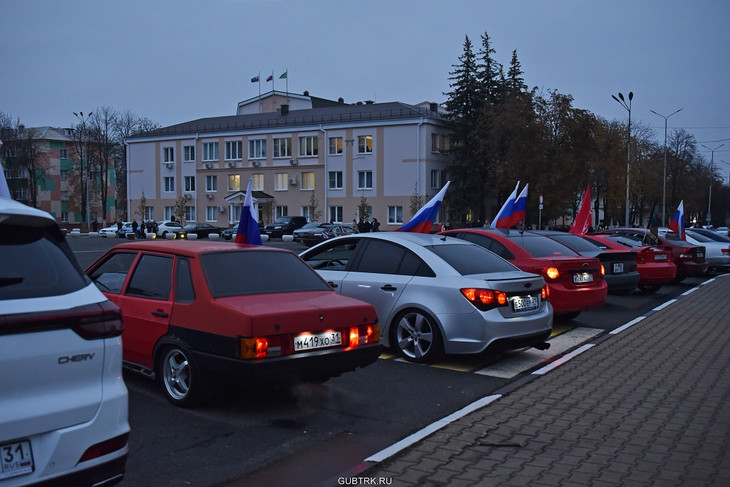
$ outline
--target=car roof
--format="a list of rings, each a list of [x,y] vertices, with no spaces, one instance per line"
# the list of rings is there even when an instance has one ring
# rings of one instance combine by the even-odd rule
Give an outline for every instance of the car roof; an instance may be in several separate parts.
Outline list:
[[[162,252],[191,256],[212,252],[219,252],[243,250],[260,251],[268,251],[291,252],[286,249],[256,245],[239,244],[206,240],[171,240],[156,239],[149,241],[133,241],[116,245],[113,249],[124,250]]]
[[[0,198],[0,222],[10,224],[17,224],[29,226],[39,226],[57,225],[56,220],[48,213],[43,211],[26,205],[8,198]]]
[[[384,240],[395,242],[408,243],[421,246],[451,244],[461,244],[474,245],[464,240],[449,236],[434,234],[429,234],[410,232],[404,232],[392,231],[390,232],[380,232],[362,233],[338,237],[336,238],[364,238]]]

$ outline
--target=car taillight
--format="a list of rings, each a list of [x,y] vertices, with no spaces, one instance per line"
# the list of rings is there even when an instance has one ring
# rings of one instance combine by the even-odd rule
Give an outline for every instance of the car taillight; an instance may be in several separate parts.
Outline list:
[[[366,325],[362,326],[351,327],[349,330],[349,344],[350,348],[354,348],[362,344],[370,344],[379,342],[380,338],[380,330],[379,325]]]
[[[460,290],[463,296],[476,307],[481,310],[484,311],[501,306],[506,306],[508,302],[507,296],[504,292],[487,289],[475,288],[465,288]]]
[[[730,248],[724,248],[722,249],[721,250],[723,255],[730,255]]]
[[[635,260],[637,264],[644,264],[647,262],[646,255],[643,253],[637,253]]]
[[[121,314],[119,308],[110,301],[106,301],[94,306],[85,307],[68,316],[62,318],[78,322],[70,328],[78,335],[84,339],[89,340],[110,338],[121,335],[123,328],[123,324]],[[98,312],[101,307],[101,313]]]
[[[601,276],[605,276],[605,268],[603,264],[600,265],[600,270]]]
[[[560,274],[559,270],[555,267],[549,267],[544,269],[543,270],[543,274],[546,279],[550,281],[555,281],[559,279],[560,278]]]
[[[693,249],[690,248],[683,251],[681,253],[679,257],[680,259],[689,260],[693,259]]]
[[[243,359],[249,359],[264,358],[268,356],[269,343],[267,338],[244,338],[240,340],[240,357]]]
[[[550,292],[549,286],[547,285],[546,285],[542,288],[541,293],[541,297],[543,301],[549,300]]]
[[[117,437],[93,445],[86,450],[80,458],[79,463],[97,458],[121,449],[127,445],[128,439],[128,434],[124,434]]]

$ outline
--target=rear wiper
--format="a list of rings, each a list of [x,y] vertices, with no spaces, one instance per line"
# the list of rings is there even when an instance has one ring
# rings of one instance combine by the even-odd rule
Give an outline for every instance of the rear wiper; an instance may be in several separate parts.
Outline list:
[[[20,277],[0,277],[0,287],[15,285],[21,283],[26,278]]]

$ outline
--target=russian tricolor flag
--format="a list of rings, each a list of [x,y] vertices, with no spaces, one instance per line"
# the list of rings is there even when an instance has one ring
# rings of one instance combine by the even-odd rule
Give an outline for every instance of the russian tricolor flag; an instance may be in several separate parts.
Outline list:
[[[678,208],[669,224],[668,229],[677,234],[682,240],[686,240],[685,227],[684,223],[683,200],[680,203]]]
[[[517,185],[504,204],[491,224],[491,228],[499,228],[508,229],[516,225],[525,219],[527,198],[529,184],[526,185],[518,197],[517,192],[519,185],[519,180]]]
[[[402,231],[420,233],[430,233],[438,215],[439,210],[444,198],[445,193],[451,181],[448,181],[440,191],[425,205],[416,213],[410,221],[395,230],[396,231]]]
[[[240,220],[235,239],[235,243],[243,244],[262,245],[262,241],[259,230],[257,220],[254,214],[254,210],[252,196],[252,177],[248,183]]]

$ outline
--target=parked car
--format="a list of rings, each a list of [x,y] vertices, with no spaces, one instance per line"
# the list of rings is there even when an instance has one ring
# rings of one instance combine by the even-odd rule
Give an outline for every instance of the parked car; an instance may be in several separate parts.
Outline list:
[[[433,362],[447,354],[476,354],[493,347],[521,348],[533,346],[544,348],[552,329],[552,311],[545,282],[541,276],[525,273],[503,259],[479,246],[457,239],[434,235],[403,232],[375,232],[350,235],[327,240],[301,253],[301,257],[341,294],[371,303],[376,309],[381,321],[383,342],[413,362]]]
[[[173,233],[177,236],[179,234],[183,231],[183,227],[181,223],[177,221],[165,221],[158,224],[158,228],[156,232],[157,237],[166,238],[168,233]]]
[[[588,234],[582,237],[603,248],[625,249],[630,248],[636,252],[637,269],[640,277],[638,287],[642,292],[649,293],[656,292],[662,285],[671,283],[675,280],[677,268],[673,261],[671,246],[657,246],[645,245],[635,240],[618,235]]]
[[[0,485],[112,485],[123,479],[128,451],[128,392],[122,377],[122,347],[119,337],[122,332],[122,320],[119,308],[109,301],[83,274],[54,218],[47,213],[5,198],[0,199],[0,367]]]
[[[701,246],[697,246],[680,239],[676,234],[663,236],[657,235],[649,229],[639,228],[614,228],[603,231],[604,234],[619,235],[633,239],[639,242],[643,245],[649,245],[653,246],[664,245],[671,247],[673,256],[673,260],[677,268],[677,274],[674,282],[680,282],[687,277],[698,276],[704,275],[708,269],[708,264],[705,257],[705,248]]]
[[[266,225],[264,228],[264,233],[270,237],[268,238],[282,238],[283,235],[292,235],[293,231],[304,226],[308,222],[305,216],[279,216],[273,224]]]
[[[705,247],[706,253],[705,257],[708,263],[708,270],[726,271],[730,269],[730,240],[726,239],[722,241],[723,236],[716,234],[711,237],[697,231],[703,229],[686,229],[686,241],[692,244]],[[710,230],[706,230],[707,232],[714,233]]]
[[[542,275],[549,286],[551,303],[556,315],[564,319],[572,319],[578,316],[582,311],[604,306],[607,295],[607,285],[603,276],[605,272],[598,258],[582,256],[564,245],[545,236],[516,230],[464,228],[441,232],[440,235],[454,236],[478,244],[509,261],[524,271]]]
[[[293,232],[293,237],[295,241],[307,246],[312,246],[323,241],[336,236],[349,235],[356,233],[352,226],[340,224],[336,224],[317,222],[311,222]]]
[[[604,278],[607,284],[609,293],[626,293],[636,289],[640,279],[636,262],[636,255],[634,251],[626,248],[621,249],[607,248],[602,248],[587,240],[577,235],[566,232],[550,231],[530,231],[530,233],[537,233],[557,241],[570,248],[581,255],[589,257],[595,257],[599,259],[605,270]]]
[[[185,241],[157,240],[124,243],[110,250],[87,270],[88,275],[107,297],[121,308],[125,318],[123,340],[125,365],[132,370],[158,379],[164,394],[173,405],[184,407],[193,406],[203,400],[210,385],[221,380],[251,386],[256,384],[294,381],[321,381],[375,362],[381,352],[377,315],[371,305],[339,295],[291,251],[262,246],[240,245],[204,240]]]
[[[695,228],[687,229],[694,233],[698,233],[718,242],[730,242],[730,238],[727,234],[727,231],[723,232],[719,231],[719,229],[724,227],[720,227],[715,230],[703,228]]]
[[[107,238],[110,237],[117,237],[118,226],[115,222],[115,224],[103,228],[99,230],[99,236]],[[130,225],[130,232],[131,230],[131,222],[123,222],[123,225]]]
[[[225,240],[229,240],[234,239],[236,234],[237,234],[238,224],[223,230],[221,233],[221,235]]]
[[[208,223],[188,223],[183,227],[181,232],[178,232],[178,236],[184,238],[191,234],[196,234],[198,238],[208,238],[212,234],[217,234],[220,236],[225,229],[214,226]]]
[[[133,233],[132,224],[131,222],[123,222],[121,229],[120,230],[117,226],[116,237],[119,238],[125,238],[127,233]]]

